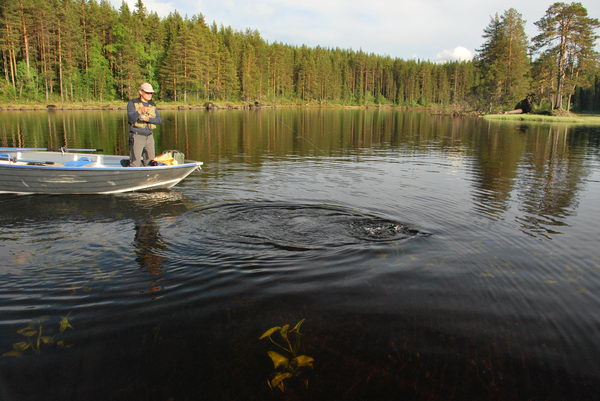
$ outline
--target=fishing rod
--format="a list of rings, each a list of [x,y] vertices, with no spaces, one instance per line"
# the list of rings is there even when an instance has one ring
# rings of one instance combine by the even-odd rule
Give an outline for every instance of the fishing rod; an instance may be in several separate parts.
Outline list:
[[[46,151],[63,152],[61,153],[70,152],[103,152],[103,149],[92,149],[94,148],[86,149],[73,149],[64,147],[56,148],[37,148],[15,147],[0,147],[0,152],[28,151]]]

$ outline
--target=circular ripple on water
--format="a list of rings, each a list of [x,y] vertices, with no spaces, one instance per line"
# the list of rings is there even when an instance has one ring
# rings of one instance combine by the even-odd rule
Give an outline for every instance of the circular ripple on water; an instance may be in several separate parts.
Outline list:
[[[213,257],[222,260],[234,255],[236,259],[247,257],[256,261],[262,258],[289,257],[289,252],[308,252],[337,251],[341,249],[357,249],[375,244],[385,244],[402,242],[418,236],[429,235],[404,223],[377,215],[339,206],[260,201],[246,201],[215,204],[183,215],[178,220],[162,231],[171,251],[178,254],[181,258],[200,257],[207,261]]]

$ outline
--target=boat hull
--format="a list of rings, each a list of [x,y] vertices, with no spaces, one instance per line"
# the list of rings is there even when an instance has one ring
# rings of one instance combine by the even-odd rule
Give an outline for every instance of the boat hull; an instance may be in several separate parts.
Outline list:
[[[165,188],[171,188],[201,166],[201,162],[187,162],[181,165],[132,168],[121,167],[101,168],[94,167],[80,168],[27,165],[0,164],[0,193],[27,194],[106,194]]]

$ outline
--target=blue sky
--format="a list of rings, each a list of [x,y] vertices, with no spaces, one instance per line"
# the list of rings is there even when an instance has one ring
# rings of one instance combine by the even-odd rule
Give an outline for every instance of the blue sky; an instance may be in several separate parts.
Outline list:
[[[530,0],[526,1],[496,0],[478,2],[460,0],[254,0],[143,0],[147,8],[165,16],[176,9],[183,15],[203,14],[208,24],[214,21],[219,25],[230,26],[236,30],[257,29],[265,40],[295,45],[319,46],[358,50],[405,59],[420,59],[438,61],[470,58],[476,49],[481,46],[483,29],[488,25],[492,16],[497,13],[501,14],[509,8],[514,8],[521,13],[526,21],[526,32],[531,39],[537,32],[534,22],[540,19],[553,1]],[[582,4],[587,8],[589,16],[600,19],[600,0],[583,0]],[[122,0],[110,0],[117,8]],[[135,4],[135,0],[126,0],[129,5]]]

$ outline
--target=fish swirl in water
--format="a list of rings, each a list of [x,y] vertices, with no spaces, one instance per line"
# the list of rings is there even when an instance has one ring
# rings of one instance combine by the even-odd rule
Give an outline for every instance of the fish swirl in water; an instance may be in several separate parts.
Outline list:
[[[429,235],[404,223],[384,217],[341,206],[284,202],[260,201],[246,201],[215,204],[183,215],[166,230],[177,230],[178,235],[167,235],[171,240],[170,249],[189,256],[192,248],[206,257],[215,252],[220,253],[220,258],[232,256],[222,254],[228,252],[243,253],[247,256],[255,252],[261,257],[278,255],[282,256],[281,252],[334,251],[343,248],[359,249],[374,244],[396,243],[418,236]]]

